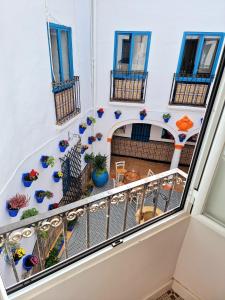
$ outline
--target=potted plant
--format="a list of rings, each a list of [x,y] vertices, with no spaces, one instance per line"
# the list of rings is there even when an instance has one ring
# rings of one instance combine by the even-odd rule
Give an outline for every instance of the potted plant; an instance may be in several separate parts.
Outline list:
[[[183,142],[186,138],[186,134],[182,133],[178,135],[180,143],[181,142]]]
[[[88,136],[88,144],[92,144],[96,139],[94,136],[90,136],[89,138]]]
[[[81,154],[85,154],[84,153],[88,148],[88,146],[86,145],[82,145],[81,150]]]
[[[67,222],[67,231],[71,232],[71,230],[72,232],[74,228],[77,221],[77,218],[74,218],[76,219]]]
[[[140,114],[140,120],[144,120],[144,119],[147,115],[146,109],[142,109],[144,110],[141,110],[139,114]]]
[[[104,113],[104,109],[103,108],[99,108],[97,111],[98,117],[101,118],[102,118],[102,117]]]
[[[87,117],[87,124],[89,127],[92,123],[95,124],[96,122],[96,121],[94,117],[90,116],[91,117]]]
[[[106,167],[106,162],[107,158],[105,155],[101,155],[100,153],[96,155],[93,160],[93,165],[92,180],[96,187],[101,187],[105,185],[108,181],[108,177],[109,177]]]
[[[25,187],[30,187],[33,181],[37,180],[39,175],[39,173],[33,169],[28,173],[23,173],[22,176],[22,181]]]
[[[35,216],[39,214],[39,211],[35,208],[30,208],[32,209],[28,209],[24,211],[21,217],[21,220],[29,218]]]
[[[101,140],[103,135],[101,133],[97,133],[96,136],[97,140],[100,141]]]
[[[53,167],[55,164],[55,158],[52,156],[41,156],[40,162],[41,162],[43,168],[48,168],[48,166],[49,166]]]
[[[38,203],[42,203],[45,197],[47,197],[49,199],[53,197],[53,193],[49,191],[40,190],[36,190],[38,191],[35,191],[35,198]]]
[[[26,254],[25,249],[21,247],[18,245],[14,245],[11,247],[11,251],[12,255],[15,265],[17,265],[21,258]],[[10,263],[10,261],[8,256],[7,254],[6,261]]]
[[[87,164],[92,162],[94,158],[94,154],[92,153],[90,154],[86,153],[84,157],[84,160]]]
[[[30,271],[33,267],[39,263],[39,260],[37,256],[33,255],[28,255],[24,257],[23,260],[23,264],[22,264],[24,269],[27,271]]]
[[[58,208],[59,206],[59,204],[57,203],[53,203],[48,206],[48,210],[52,210]]]
[[[113,113],[115,114],[115,118],[118,119],[119,119],[122,113],[120,110],[117,110]]]
[[[63,177],[63,173],[60,171],[55,171],[53,174],[53,178],[54,182],[59,182],[62,177]]]
[[[168,123],[169,119],[170,121],[171,115],[168,113],[164,113],[163,116],[164,122],[167,123]]]
[[[47,199],[51,199],[54,195],[52,192],[47,190],[46,192],[45,190],[45,195]]]
[[[61,140],[59,143],[59,148],[60,152],[65,152],[66,148],[69,147],[69,143],[68,140]]]
[[[27,206],[29,202],[29,197],[25,195],[21,194],[16,194],[16,195],[9,199],[9,201],[7,203],[7,208],[8,212],[11,217],[16,217],[18,213],[19,209],[23,208]]]
[[[79,126],[79,133],[82,134],[83,134],[87,127],[88,126],[84,123],[81,123]]]

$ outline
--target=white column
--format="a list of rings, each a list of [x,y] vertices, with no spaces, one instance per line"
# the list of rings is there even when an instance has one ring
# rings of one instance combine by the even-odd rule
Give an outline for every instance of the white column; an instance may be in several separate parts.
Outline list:
[[[171,169],[178,168],[180,159],[181,153],[183,146],[184,145],[175,145],[175,147],[171,163],[170,168]]]

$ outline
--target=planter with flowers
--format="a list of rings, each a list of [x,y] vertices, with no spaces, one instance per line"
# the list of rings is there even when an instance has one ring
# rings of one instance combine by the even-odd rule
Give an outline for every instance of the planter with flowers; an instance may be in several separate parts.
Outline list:
[[[103,108],[99,108],[97,111],[98,117],[101,118],[102,118],[102,117],[104,113],[104,109]]]
[[[92,136],[89,136],[91,137],[88,137],[88,144],[91,144],[96,141],[96,137]]]
[[[23,264],[22,262],[23,267],[26,271],[30,271],[35,265],[38,265],[39,261],[38,257],[34,255],[26,255],[23,259]]]
[[[35,193],[35,198],[37,202],[38,203],[42,203],[45,197],[49,199],[53,197],[53,193],[49,191],[39,190],[38,189]]]
[[[186,134],[182,133],[178,135],[180,143],[181,142],[183,142],[186,138]]]
[[[85,152],[88,148],[88,146],[86,145],[82,145],[81,150],[81,154],[84,154]]]
[[[146,109],[142,109],[144,110],[141,110],[139,114],[140,114],[140,120],[144,120],[144,119],[147,115]]]
[[[48,166],[49,166],[53,167],[55,164],[55,158],[52,156],[41,156],[40,162],[41,162],[43,168],[48,168]]]
[[[63,173],[60,171],[55,171],[53,174],[53,178],[54,182],[59,182],[62,177],[63,177]]]
[[[168,123],[171,117],[172,116],[168,113],[164,113],[163,115],[163,119],[165,123]]]
[[[21,194],[16,194],[16,195],[9,199],[9,201],[7,203],[7,209],[10,216],[11,217],[16,217],[20,209],[25,207],[28,206],[29,201],[29,197],[25,195]]]
[[[48,210],[52,210],[58,208],[59,206],[59,204],[57,203],[52,203],[54,204],[50,204],[48,207]]]
[[[17,244],[12,246],[11,247],[11,252],[15,265],[17,265],[20,260],[24,257],[26,253],[25,249],[21,247]],[[10,265],[11,263],[11,262],[7,254],[6,256],[6,260]]]
[[[115,114],[115,118],[118,119],[119,119],[122,113],[120,110],[117,110],[113,113]]]
[[[99,142],[101,140],[103,135],[101,133],[97,133],[96,136],[96,138]]]
[[[87,127],[88,126],[84,123],[81,123],[79,126],[79,133],[82,134],[83,134]]]
[[[87,124],[89,127],[92,123],[95,124],[96,122],[96,121],[94,117],[90,116],[91,117],[87,117]]]
[[[37,180],[39,175],[39,173],[33,169],[28,173],[23,173],[22,176],[22,181],[25,187],[30,187],[33,181]]]
[[[90,154],[86,153],[84,157],[84,160],[87,164],[92,162],[94,158],[94,154],[92,153]]]
[[[60,152],[65,152],[66,148],[69,147],[69,143],[68,140],[61,140],[59,143],[59,148]]]

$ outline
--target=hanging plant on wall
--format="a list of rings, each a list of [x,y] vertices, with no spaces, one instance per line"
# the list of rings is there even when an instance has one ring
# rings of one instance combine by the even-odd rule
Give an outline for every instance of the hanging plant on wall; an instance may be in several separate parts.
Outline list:
[[[87,124],[89,127],[92,123],[95,124],[96,123],[96,119],[94,117],[90,116],[91,117],[87,117]]]
[[[91,144],[96,141],[96,137],[92,136],[89,136],[91,137],[88,137],[88,144]]]
[[[41,162],[43,168],[48,168],[48,166],[49,166],[53,167],[55,164],[55,158],[52,156],[41,156],[40,162]]]
[[[81,123],[79,126],[79,133],[82,134],[83,134],[87,127],[88,126],[84,123]]]
[[[30,208],[32,209],[28,209],[24,211],[21,217],[21,220],[29,218],[35,216],[39,214],[39,211],[35,208]]]
[[[186,134],[182,133],[178,135],[180,143],[181,142],[183,142],[186,138]]]
[[[172,116],[168,113],[164,113],[163,116],[164,122],[167,123],[168,123],[171,117]]]
[[[13,260],[14,260],[15,265],[17,265],[20,260],[25,256],[26,252],[24,248],[20,247],[20,245],[18,244],[12,244],[10,248]],[[7,253],[5,259],[7,263],[11,264],[11,262]]]
[[[140,120],[144,120],[144,119],[147,115],[146,109],[142,110],[141,110],[139,114],[140,114]]]
[[[103,108],[99,108],[97,111],[98,117],[101,118],[102,118],[102,117],[104,113],[104,109]]]
[[[8,203],[7,201],[7,207],[6,205],[9,215],[12,217],[16,217],[20,209],[25,207],[28,206],[30,198],[26,195],[20,194],[16,194],[16,195],[9,199]]]
[[[33,181],[36,181],[38,179],[39,173],[33,169],[28,173],[23,173],[22,176],[22,181],[25,187],[30,187]]]
[[[52,203],[54,204],[50,204],[48,207],[48,210],[52,210],[58,208],[59,206],[59,204],[57,203]]]
[[[59,182],[62,177],[63,177],[63,173],[60,171],[55,171],[53,174],[53,178],[54,182]]]
[[[30,254],[32,255],[28,255],[23,258],[23,264],[22,264],[24,269],[27,271],[29,271],[36,265],[38,265],[39,261],[38,257],[34,255]]]
[[[101,140],[103,135],[101,134],[103,133],[98,133],[96,134],[96,138],[99,142]]]
[[[120,110],[117,110],[113,113],[115,114],[115,118],[118,119],[119,119],[122,113]]]
[[[60,152],[66,152],[64,151],[68,148],[66,147],[69,147],[69,143],[68,140],[61,140],[59,143],[59,148]]]
[[[85,154],[84,153],[88,148],[88,146],[86,145],[82,145],[81,150],[81,154]]]
[[[36,192],[35,190],[35,198],[37,202],[38,203],[42,203],[45,197],[48,199],[52,198],[55,195],[52,192],[48,191],[41,190],[37,190]]]

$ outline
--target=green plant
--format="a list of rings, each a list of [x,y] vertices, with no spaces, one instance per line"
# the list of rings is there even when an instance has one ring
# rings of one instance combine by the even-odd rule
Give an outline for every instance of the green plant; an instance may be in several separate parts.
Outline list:
[[[52,166],[50,167],[54,167],[55,163],[55,158],[53,156],[49,156],[46,161],[47,165]]]
[[[97,174],[100,174],[106,170],[106,166],[107,156],[105,155],[101,155],[100,153],[96,155],[93,160],[93,165],[94,169],[96,169]]]
[[[89,163],[93,162],[94,158],[94,154],[92,153],[88,154],[87,152],[84,157],[85,162],[88,163]]]
[[[49,253],[49,256],[46,258],[45,263],[45,268],[48,268],[58,263],[59,261],[58,255],[58,251],[55,246]]]
[[[77,223],[77,218],[75,218],[75,219],[67,222],[67,228],[72,227]]]
[[[49,237],[49,233],[46,231],[40,231],[39,229],[38,233],[38,237],[42,238],[43,239],[47,239]]]
[[[171,118],[171,117],[170,113],[164,113],[163,115],[163,119],[167,119]]]
[[[92,122],[94,125],[96,123],[96,119],[94,117],[90,116],[89,118]]]
[[[47,198],[48,199],[52,198],[54,195],[51,191],[45,191],[45,195]]]
[[[39,211],[35,208],[30,208],[32,209],[25,210],[22,215],[21,218],[21,220],[31,217],[38,215]]]

